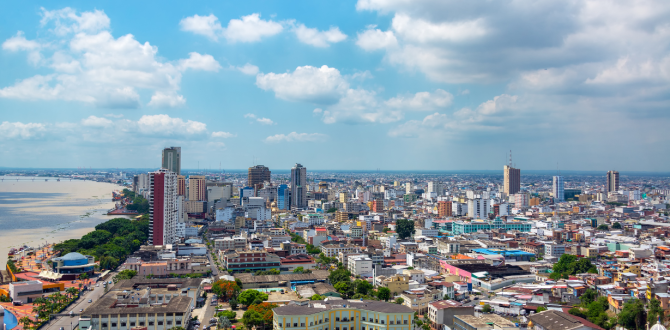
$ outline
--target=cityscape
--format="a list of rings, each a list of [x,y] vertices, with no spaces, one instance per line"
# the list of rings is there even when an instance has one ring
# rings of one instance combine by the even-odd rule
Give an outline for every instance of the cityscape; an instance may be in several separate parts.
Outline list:
[[[444,0],[235,1],[65,1],[57,2],[20,1],[0,3],[0,330],[666,330],[670,323],[670,23],[670,2],[660,0],[482,1]]]

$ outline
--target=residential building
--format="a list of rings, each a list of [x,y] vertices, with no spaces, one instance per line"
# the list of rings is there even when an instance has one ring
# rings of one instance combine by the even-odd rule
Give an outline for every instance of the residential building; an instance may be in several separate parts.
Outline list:
[[[475,219],[488,219],[489,209],[490,211],[489,204],[489,200],[483,199],[470,199],[467,201],[468,209],[468,217]]]
[[[399,275],[394,275],[390,277],[384,278],[381,283],[381,286],[388,288],[390,291],[392,296],[396,296],[409,289],[409,283],[410,277],[407,275],[403,275],[397,274]]]
[[[189,185],[188,196],[190,201],[207,201],[206,194],[206,177],[199,175],[190,175],[189,180],[188,187]]]
[[[453,324],[453,330],[488,330],[492,329],[501,330],[518,330],[514,323],[503,317],[496,314],[485,314],[480,316],[468,315],[454,315]],[[546,330],[559,330],[551,328]]]
[[[566,253],[565,250],[565,245],[561,244],[553,243],[546,243],[544,244],[545,248],[544,255],[547,257],[553,257],[560,258],[560,256]]]
[[[454,221],[452,234],[458,235],[477,232],[480,231],[489,231],[493,229],[502,229],[507,231],[512,230],[517,230],[523,232],[530,232],[532,226],[529,222],[523,221],[503,221],[499,216],[492,221],[479,220],[467,222],[465,221]]]
[[[177,194],[180,196],[186,196],[187,189],[186,186],[186,177],[182,175],[178,175],[178,190]]]
[[[446,325],[451,329],[453,329],[453,320],[455,315],[467,315],[474,316],[474,306],[464,306],[459,302],[451,300],[442,300],[440,301],[433,302],[428,305],[428,317],[431,321],[431,328],[435,330],[441,330],[443,329],[442,325]]]
[[[555,310],[546,310],[529,316],[531,322],[534,327],[527,330],[604,330],[604,329],[583,318],[559,311]]]
[[[300,164],[296,164],[291,170],[291,175],[290,179],[291,187],[291,208],[307,208],[307,189],[306,168]]]
[[[248,251],[241,251],[223,255],[223,259],[225,267],[230,272],[243,272],[248,269],[253,271],[260,270],[266,271],[272,269],[279,269],[281,265],[281,260],[277,255],[269,253],[265,251]]]
[[[452,216],[452,202],[444,201],[439,201],[438,204],[438,216],[442,218],[443,217],[447,217]]]
[[[340,252],[349,253],[356,253],[360,252],[360,247],[353,245],[346,245],[342,243],[331,243],[327,244],[323,244],[320,248],[323,253],[328,257],[337,257]]]
[[[372,259],[365,255],[349,255],[348,258],[348,268],[351,273],[355,276],[366,277],[373,277],[373,264]]]
[[[271,172],[268,167],[261,165],[256,165],[248,168],[248,181],[247,186],[252,187],[257,191],[259,189],[263,187],[263,182],[271,182]]]
[[[162,153],[162,165],[161,167],[166,169],[180,176],[181,164],[181,147],[170,147],[164,149]]]
[[[177,178],[178,174],[163,168],[157,171],[149,173],[150,179],[149,203],[150,207],[149,243],[153,245],[162,245],[174,243],[177,239],[176,229],[179,216],[178,211]]]

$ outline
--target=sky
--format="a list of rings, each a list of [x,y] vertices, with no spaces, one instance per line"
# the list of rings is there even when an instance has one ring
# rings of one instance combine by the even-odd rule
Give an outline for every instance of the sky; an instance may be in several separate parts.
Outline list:
[[[22,1],[2,3],[0,15],[0,167],[37,167],[150,168],[159,166],[162,147],[182,146],[182,168],[241,169],[257,164],[288,170],[296,163],[318,170],[500,170],[508,161],[511,150],[516,168],[537,170],[670,171],[670,1],[542,1],[360,0],[356,1]]]

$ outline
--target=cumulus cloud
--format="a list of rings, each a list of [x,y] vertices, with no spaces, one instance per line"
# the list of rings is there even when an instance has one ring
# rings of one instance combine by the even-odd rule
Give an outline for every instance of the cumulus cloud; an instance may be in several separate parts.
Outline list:
[[[96,127],[107,127],[111,125],[112,125],[113,121],[106,118],[98,117],[92,115],[87,118],[83,119],[82,120],[81,122],[83,126]]]
[[[244,74],[249,75],[255,75],[259,72],[259,68],[256,66],[249,63],[247,63],[243,66],[239,67],[239,66],[235,68]]]
[[[11,140],[15,139],[20,140],[25,140],[34,138],[39,137],[45,132],[45,125],[38,123],[32,123],[12,122],[5,121],[0,124],[0,140]]]
[[[258,117],[254,114],[249,113],[244,115],[245,118],[249,118],[254,120],[259,123],[265,125],[271,125],[275,124],[271,119],[263,117]]]
[[[282,23],[269,20],[262,20],[259,13],[253,13],[253,14],[241,17],[241,19],[231,19],[225,28],[221,25],[217,17],[212,14],[205,16],[196,15],[182,19],[180,23],[181,30],[186,31],[205,36],[215,41],[221,36],[231,43],[242,42],[259,42],[262,38],[275,35],[283,31],[283,27]]]
[[[315,28],[309,28],[302,24],[298,24],[292,29],[300,42],[314,46],[323,48],[328,47],[333,43],[337,43],[345,40],[348,37],[340,31],[338,27],[332,27],[326,31],[320,31]]]
[[[451,105],[453,100],[453,95],[441,89],[437,89],[434,93],[426,92],[421,92],[408,96],[399,96],[392,98],[385,102],[389,107],[394,108],[423,111],[429,111],[438,108],[446,107]]]
[[[307,66],[297,67],[295,71],[291,73],[283,73],[279,74],[273,73],[264,74],[262,73],[257,76],[256,85],[263,90],[272,90],[278,98],[290,101],[299,101],[322,104],[331,104],[336,102],[344,92],[348,89],[349,85],[337,69],[324,65],[319,68],[311,66]]]
[[[140,118],[137,123],[138,131],[145,135],[162,136],[178,136],[201,135],[205,134],[207,130],[205,123],[189,120],[185,121],[180,118],[173,118],[164,114],[160,114],[158,115],[145,115]]]
[[[324,141],[328,136],[323,134],[317,133],[302,133],[292,132],[288,134],[279,134],[268,136],[264,141],[268,143],[291,142],[317,142]]]
[[[129,34],[115,38],[109,30],[111,20],[101,11],[79,13],[69,8],[51,11],[43,10],[41,28],[51,28],[53,34],[40,41],[27,40],[23,34],[19,33],[3,43],[3,49],[9,51],[23,51],[28,52],[29,61],[45,67],[50,73],[37,75],[20,80],[13,85],[0,88],[0,97],[28,100],[61,100],[83,102],[99,107],[114,108],[136,108],[141,106],[139,90],[153,92],[149,105],[163,107],[178,107],[185,103],[184,97],[179,95],[182,73],[186,70],[216,71],[221,67],[211,55],[190,52],[189,58],[170,62],[158,58],[158,49],[148,42],[140,43],[133,35]],[[47,43],[50,47],[41,47]]]
[[[392,31],[383,31],[379,29],[375,29],[375,26],[370,26],[368,29],[362,32],[358,33],[356,43],[357,45],[365,50],[369,51],[390,48],[396,47],[398,43],[397,39]]]

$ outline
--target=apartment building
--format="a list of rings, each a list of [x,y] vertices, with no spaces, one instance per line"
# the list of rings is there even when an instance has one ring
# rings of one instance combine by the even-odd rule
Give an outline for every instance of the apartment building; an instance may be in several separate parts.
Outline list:
[[[241,251],[223,255],[224,263],[225,266],[230,272],[250,270],[254,271],[259,270],[279,269],[281,265],[281,259],[277,255],[269,253],[265,251]]]

